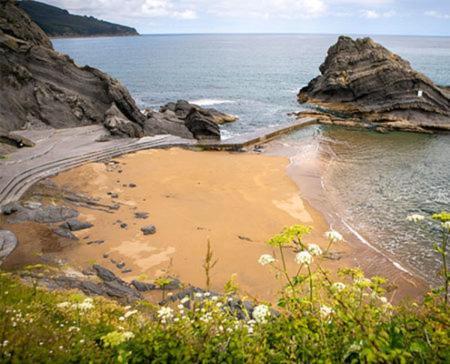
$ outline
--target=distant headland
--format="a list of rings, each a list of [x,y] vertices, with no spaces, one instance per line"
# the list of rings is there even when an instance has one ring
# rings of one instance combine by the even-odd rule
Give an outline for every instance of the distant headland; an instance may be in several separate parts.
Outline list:
[[[108,36],[134,36],[139,34],[134,28],[112,23],[97,19],[91,16],[83,16],[70,14],[67,10],[36,1],[28,0],[17,1],[19,6],[28,14],[32,20],[40,26],[49,37],[85,37]]]

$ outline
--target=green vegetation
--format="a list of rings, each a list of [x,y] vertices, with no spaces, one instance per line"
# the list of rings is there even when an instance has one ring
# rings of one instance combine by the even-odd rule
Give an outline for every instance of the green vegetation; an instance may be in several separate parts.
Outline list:
[[[366,278],[359,269],[341,269],[339,282],[332,281],[329,274],[319,266],[324,254],[318,245],[303,243],[302,238],[310,229],[299,225],[290,228],[270,241],[279,256],[264,253],[258,261],[286,280],[286,286],[282,291],[275,312],[268,304],[260,303],[250,313],[244,310],[245,319],[238,319],[229,305],[230,296],[217,297],[207,292],[184,298],[172,306],[159,307],[143,302],[124,307],[101,298],[91,299],[78,294],[48,292],[33,285],[25,285],[8,273],[0,274],[0,362],[29,363],[45,362],[58,363],[69,362],[130,363],[151,362],[162,363],[173,362],[288,363],[292,362],[349,363],[433,363],[450,361],[450,321],[444,288],[434,290],[425,296],[422,302],[392,305],[385,296],[386,282],[382,277]],[[300,268],[294,276],[285,271],[283,249],[297,249],[295,260]],[[450,234],[450,225],[447,220],[435,217],[428,222],[436,221],[441,228],[444,240],[435,247],[446,257],[446,242]],[[338,232],[331,231],[326,234],[332,244],[338,244],[343,238]],[[238,289],[233,278],[227,286],[226,293],[233,294]],[[420,224],[425,218],[415,215],[407,219]],[[206,261],[212,262],[212,252],[209,248]],[[442,270],[444,281],[449,279]]]
[[[35,1],[25,0],[17,3],[30,17],[36,23],[50,36],[90,36],[113,35],[138,35],[137,31],[133,28],[111,23],[97,19],[93,17],[73,15],[66,10],[56,7]]]

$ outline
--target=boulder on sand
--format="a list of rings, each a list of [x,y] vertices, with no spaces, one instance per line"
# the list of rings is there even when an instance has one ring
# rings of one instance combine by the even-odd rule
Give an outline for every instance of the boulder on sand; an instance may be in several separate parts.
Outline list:
[[[429,78],[413,69],[410,63],[368,38],[354,40],[349,37],[341,36],[336,43],[328,50],[328,54],[324,62],[320,67],[321,75],[315,78],[305,87],[301,89],[298,95],[298,100],[302,103],[309,103],[317,106],[332,117],[337,115],[340,123],[345,123],[345,118],[352,118],[362,122],[375,124],[382,123],[383,127],[390,129],[398,129],[423,131],[423,129],[436,130],[450,130],[450,93],[448,89],[436,86]]]
[[[9,256],[16,247],[17,245],[17,239],[15,235],[15,234],[10,231],[6,230],[0,230],[0,265],[2,264],[5,259]]]

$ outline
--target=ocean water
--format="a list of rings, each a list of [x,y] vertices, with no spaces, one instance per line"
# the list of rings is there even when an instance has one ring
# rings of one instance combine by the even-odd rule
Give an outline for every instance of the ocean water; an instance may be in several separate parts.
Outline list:
[[[52,41],[56,49],[69,55],[80,65],[88,64],[108,72],[126,85],[141,107],[157,108],[170,101],[185,99],[204,106],[210,106],[239,116],[239,122],[223,126],[223,135],[227,137],[272,125],[282,124],[289,120],[287,113],[303,109],[296,101],[297,91],[319,73],[318,68],[323,61],[327,50],[337,39],[338,35],[158,35],[116,38],[62,39]],[[288,144],[310,144],[318,148],[320,157],[327,161],[323,179],[330,202],[348,222],[375,246],[389,252],[397,259],[413,268],[433,283],[437,282],[438,257],[432,252],[432,240],[438,237],[437,232],[429,228],[420,230],[405,221],[405,216],[413,212],[424,213],[450,209],[450,135],[426,135],[406,133],[383,134],[326,127],[313,127],[312,131],[307,129],[285,138]],[[374,39],[411,62],[414,68],[424,73],[439,85],[450,85],[450,37],[375,36]]]

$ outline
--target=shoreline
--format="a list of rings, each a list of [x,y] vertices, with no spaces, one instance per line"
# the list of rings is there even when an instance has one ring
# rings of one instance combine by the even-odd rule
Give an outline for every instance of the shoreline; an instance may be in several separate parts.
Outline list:
[[[123,173],[107,172],[108,164],[92,163],[66,171],[52,179],[61,185],[70,184],[74,188],[104,199],[107,188],[114,192],[115,184],[121,179],[136,180],[137,187],[130,189],[119,184],[119,201],[122,205],[119,213],[107,214],[80,208],[82,218],[94,223],[94,228],[79,234],[80,244],[59,253],[52,253],[53,257],[79,267],[80,271],[94,260],[121,274],[115,267],[103,258],[104,254],[113,254],[116,261],[124,260],[134,273],[122,275],[127,281],[144,273],[151,277],[172,270],[183,282],[203,286],[201,263],[204,256],[206,238],[210,238],[221,262],[215,273],[217,282],[213,288],[219,291],[234,272],[238,269],[238,282],[242,281],[243,292],[264,300],[273,300],[279,288],[279,283],[257,264],[258,257],[272,249],[264,242],[285,226],[300,223],[315,226],[313,233],[305,241],[317,243],[323,247],[326,243],[323,234],[331,226],[327,217],[302,195],[302,191],[309,182],[304,178],[299,181],[289,174],[289,161],[284,157],[276,157],[251,153],[197,152],[176,149],[144,151],[116,158]],[[344,256],[338,261],[326,260],[324,266],[334,272],[342,266],[361,265],[369,275],[380,274],[380,266],[372,267],[379,254],[371,254],[367,262],[363,261],[365,250],[350,240],[346,245],[334,247]],[[406,297],[418,298],[425,288],[414,279],[406,280],[400,277],[405,284],[400,286],[400,293],[390,298],[396,300]],[[143,239],[138,228],[148,222],[155,223],[158,232],[149,239]],[[132,218],[133,211],[143,209],[150,213],[150,221],[137,221]],[[166,180],[165,184],[141,171],[143,164],[152,166],[153,173]],[[108,243],[94,247],[85,245],[86,235],[91,239],[103,239]],[[196,183],[177,179],[181,173],[187,178],[205,178],[206,185],[203,189],[201,179]],[[227,165],[221,181],[217,181],[217,165],[222,168]],[[205,204],[217,214],[213,220],[209,211],[203,211]],[[117,220],[128,223],[126,230],[119,228]],[[159,196],[152,191],[168,192],[174,196]],[[146,202],[142,197],[150,192],[152,202]],[[18,232],[19,238],[26,238],[23,233]],[[227,220],[233,220],[233,224],[227,226]],[[14,256],[8,266],[14,266]],[[49,234],[41,229],[39,235]],[[25,254],[19,251],[15,257]],[[147,183],[147,189],[140,188]],[[226,213],[234,208],[236,212]],[[238,192],[239,199],[234,198]]]
[[[389,282],[404,282],[418,287],[418,292],[424,293],[430,287],[423,276],[416,270],[404,262],[399,262],[396,257],[370,243],[370,238],[364,237],[364,232],[359,231],[345,220],[342,215],[328,200],[326,193],[326,186],[324,182],[325,167],[325,163],[321,161],[318,155],[311,155],[318,152],[318,150],[303,152],[299,155],[289,155],[289,149],[284,146],[279,146],[283,143],[275,141],[269,144],[265,152],[269,155],[282,155],[289,158],[290,162],[287,168],[287,173],[296,184],[301,194],[301,198],[322,214],[331,228],[335,229],[341,232],[346,231],[350,237],[347,242],[352,246],[355,254],[355,262],[358,261],[362,268],[370,275],[379,275],[389,279]],[[381,257],[383,267],[390,266],[392,267],[382,272],[380,268],[367,263],[377,257]],[[413,294],[420,298],[421,294]]]

